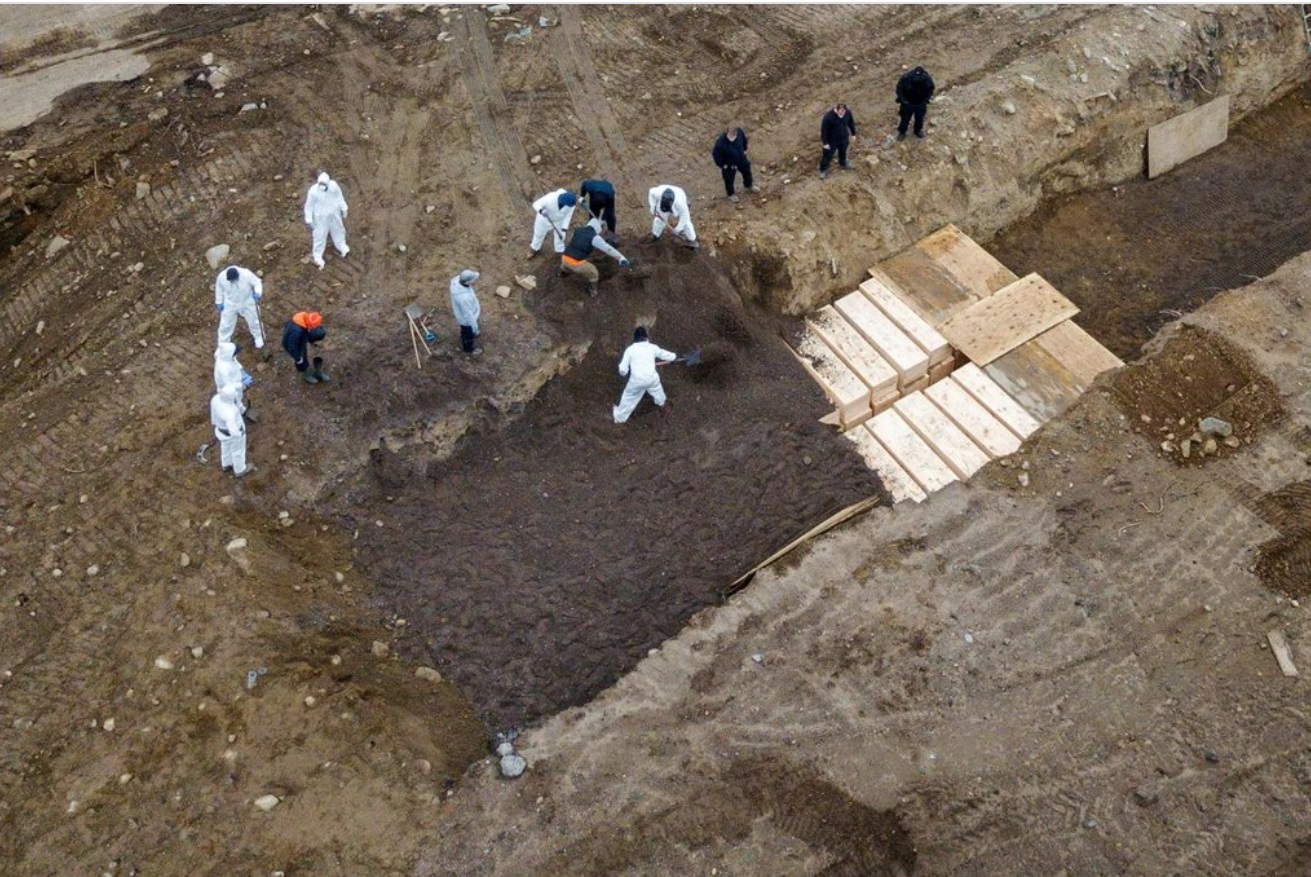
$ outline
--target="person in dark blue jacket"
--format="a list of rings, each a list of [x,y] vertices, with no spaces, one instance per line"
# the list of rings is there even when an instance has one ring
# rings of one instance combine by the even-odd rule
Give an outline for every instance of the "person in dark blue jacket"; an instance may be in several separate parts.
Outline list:
[[[931,76],[922,66],[917,66],[900,78],[896,87],[896,101],[899,106],[900,119],[897,140],[903,140],[913,116],[914,122],[914,133],[917,138],[924,138],[923,126],[928,104],[931,100],[935,90],[935,85]]]
[[[611,243],[616,241],[615,189],[611,182],[601,179],[592,179],[583,181],[580,187],[580,197],[583,198],[592,216],[600,218],[604,223],[610,235]]]
[[[823,116],[821,124],[820,134],[822,153],[819,169],[821,178],[826,178],[833,156],[837,154],[840,168],[849,169],[850,165],[847,160],[847,152],[850,139],[856,137],[856,126],[849,108],[843,103],[838,103]]]
[[[717,140],[712,151],[712,158],[721,171],[727,197],[735,203],[739,200],[735,192],[736,172],[741,171],[745,188],[749,192],[755,192],[750,161],[747,157],[748,139],[743,129],[739,127],[729,127]]]
[[[316,345],[326,337],[326,331],[322,325],[322,316],[317,312],[302,312],[297,313],[285,323],[282,341],[283,348],[293,359],[296,370],[300,372],[304,381],[311,384],[331,381],[330,376],[322,372],[323,357],[315,356],[311,362],[309,355],[310,345]]]

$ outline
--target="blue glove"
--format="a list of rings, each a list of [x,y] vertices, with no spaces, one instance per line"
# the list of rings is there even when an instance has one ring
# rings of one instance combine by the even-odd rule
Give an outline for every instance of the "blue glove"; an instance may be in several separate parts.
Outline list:
[[[246,370],[242,369],[242,383],[243,387],[250,387],[253,383],[253,378]]]
[[[253,298],[255,302],[259,302],[262,298],[262,294],[258,293],[254,293]]]
[[[224,309],[224,305],[221,303],[216,303],[216,307],[217,311],[221,314],[222,313]]]
[[[620,266],[626,268],[631,267],[631,262],[626,258],[621,258],[619,262]]]

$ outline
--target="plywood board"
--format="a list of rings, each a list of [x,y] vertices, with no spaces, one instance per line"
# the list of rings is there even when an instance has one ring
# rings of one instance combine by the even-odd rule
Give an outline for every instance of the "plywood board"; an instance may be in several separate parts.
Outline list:
[[[1086,388],[1069,370],[1039,347],[1034,341],[1030,341],[986,366],[986,373],[1027,411],[1044,423],[1060,414],[1076,401]]]
[[[1040,428],[1041,422],[1032,415],[1007,393],[983,370],[971,363],[954,371],[948,381],[958,386],[965,391],[1022,440],[1030,436]]]
[[[837,300],[833,305],[881,355],[894,367],[898,374],[898,385],[902,387],[927,373],[928,361],[927,355],[860,291],[855,291]]]
[[[936,451],[958,477],[965,479],[984,466],[990,457],[962,430],[954,423],[921,392],[904,397],[894,405],[894,411],[900,414],[916,433]]]
[[[1148,179],[1154,178],[1224,142],[1227,138],[1230,103],[1229,95],[1222,95],[1201,106],[1151,127],[1148,131]]]
[[[979,300],[978,296],[951,276],[944,267],[918,248],[913,246],[871,267],[870,274],[895,291],[935,328],[956,313]]]
[[[868,429],[866,424],[843,433],[845,437],[853,443],[869,468],[878,474],[885,488],[896,502],[908,499],[918,503],[927,497],[923,490]]]
[[[972,361],[982,366],[989,363],[1063,321],[1078,313],[1078,308],[1039,275],[1035,273],[1020,279],[959,313],[940,327],[941,332],[953,346],[967,354]]]
[[[950,224],[916,243],[915,247],[935,261],[962,287],[971,294],[980,299],[987,297],[1019,279],[1014,273],[956,226]]]
[[[843,423],[848,424],[870,409],[870,390],[831,350],[816,334],[806,331],[795,352],[797,358],[817,382],[824,393],[836,407]]]
[[[872,277],[860,284],[860,290],[926,354],[930,367],[951,358],[953,351],[945,338],[891,289],[876,278]]]
[[[930,386],[923,394],[993,459],[1012,454],[1020,448],[1021,441],[1007,426],[958,384],[948,380]]]
[[[927,493],[933,493],[959,478],[937,454],[906,422],[894,407],[876,416],[865,425],[916,483]]]
[[[879,353],[833,306],[829,305],[812,314],[806,322],[816,332],[851,370],[870,388],[872,396],[883,397],[890,391],[895,391],[898,383],[898,372]]]
[[[1124,364],[1110,351],[1072,321],[1066,320],[1038,336],[1035,340],[1039,346],[1073,373],[1080,382],[1089,385],[1103,372],[1120,367]]]

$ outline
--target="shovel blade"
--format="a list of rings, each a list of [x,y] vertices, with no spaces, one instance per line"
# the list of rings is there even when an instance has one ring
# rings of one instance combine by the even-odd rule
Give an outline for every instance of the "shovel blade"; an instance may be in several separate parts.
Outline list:
[[[694,366],[700,363],[702,358],[702,353],[701,348],[697,348],[683,355],[681,358],[689,367]]]

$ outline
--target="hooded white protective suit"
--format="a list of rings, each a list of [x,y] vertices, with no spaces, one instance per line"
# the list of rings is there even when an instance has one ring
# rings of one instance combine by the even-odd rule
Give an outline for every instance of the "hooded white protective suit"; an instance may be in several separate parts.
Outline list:
[[[211,398],[210,407],[211,421],[221,448],[221,462],[224,469],[232,469],[234,475],[240,477],[248,471],[246,459],[246,433],[239,402],[239,384],[229,384],[221,389]]]
[[[472,270],[466,270],[450,279],[450,301],[454,317],[459,325],[470,327],[475,335],[480,334],[478,324],[481,313],[480,304],[472,285],[480,275]]]
[[[244,395],[244,387],[246,383],[246,375],[245,371],[236,359],[236,345],[231,342],[220,342],[215,352],[215,360],[214,375],[216,391],[233,384],[239,388],[238,403],[244,415],[245,410]]]
[[[661,185],[649,190],[649,208],[653,217],[652,236],[659,238],[668,224],[676,234],[681,236],[689,243],[696,243],[696,233],[691,219],[687,196],[684,190],[677,186]],[[668,210],[661,209],[661,201],[666,190],[670,190],[674,193],[673,206]]]
[[[221,313],[217,338],[219,343],[231,341],[239,314],[243,318],[252,336],[256,348],[263,348],[264,340],[257,304],[262,296],[262,281],[255,273],[239,266],[230,266],[219,272],[215,282],[215,303]],[[227,274],[235,267],[237,274],[236,280],[228,280]]]
[[[660,348],[646,339],[631,344],[626,350],[619,366],[619,374],[629,378],[618,405],[612,408],[614,423],[623,423],[627,421],[644,394],[649,394],[656,405],[662,407],[666,404],[666,398],[657,370],[656,361],[672,361],[677,358],[677,354]]]
[[[343,259],[351,249],[346,245],[344,221],[349,210],[340,187],[325,171],[308,190],[304,211],[305,222],[312,228],[312,261],[322,269],[325,264],[323,259],[327,238],[330,233],[334,246]]]
[[[535,214],[534,229],[530,248],[533,253],[539,252],[548,233],[554,234],[554,248],[556,253],[563,253],[566,243],[566,237],[577,203],[576,195],[564,188],[548,193],[532,203]],[[562,195],[565,203],[561,203]]]

